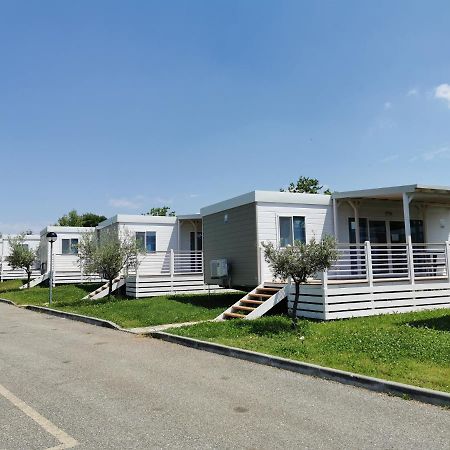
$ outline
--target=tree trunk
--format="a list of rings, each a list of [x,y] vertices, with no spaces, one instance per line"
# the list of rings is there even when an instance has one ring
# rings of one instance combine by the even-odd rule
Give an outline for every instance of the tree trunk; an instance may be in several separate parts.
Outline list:
[[[294,301],[292,309],[292,328],[295,329],[297,328],[297,310],[299,301],[300,289],[300,282],[295,281],[295,294]]]
[[[110,299],[112,291],[113,281],[111,278],[109,281],[109,288],[108,295],[108,299]]]
[[[31,288],[30,287],[31,272],[29,271],[27,271],[27,289]]]

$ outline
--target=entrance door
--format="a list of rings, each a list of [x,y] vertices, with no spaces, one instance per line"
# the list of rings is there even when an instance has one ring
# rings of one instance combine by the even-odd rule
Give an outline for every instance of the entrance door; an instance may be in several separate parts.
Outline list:
[[[374,276],[385,274],[389,273],[389,264],[387,256],[387,234],[386,221],[378,220],[369,220],[369,233],[372,246],[372,254],[373,272]]]
[[[193,253],[191,253],[191,269],[195,272],[202,272],[202,262],[201,253],[198,253],[202,251],[202,247],[203,241],[202,232],[190,232],[190,248],[191,252],[195,252],[197,249],[197,253]]]

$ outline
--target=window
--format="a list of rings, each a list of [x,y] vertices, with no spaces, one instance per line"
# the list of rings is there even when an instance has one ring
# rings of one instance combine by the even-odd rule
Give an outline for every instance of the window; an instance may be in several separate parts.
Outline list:
[[[280,247],[285,247],[288,245],[292,245],[294,241],[306,242],[305,223],[305,217],[295,216],[293,217],[279,217],[279,237]]]
[[[363,243],[368,240],[368,228],[367,219],[365,218],[360,218],[359,221],[359,225],[360,243]],[[349,229],[349,238],[350,238],[349,242],[352,243],[356,243],[356,225],[355,218],[350,218],[348,219]]]
[[[140,249],[144,250],[148,253],[156,252],[156,232],[150,231],[146,231],[148,232],[136,232],[136,239],[137,245]]]
[[[70,254],[74,255],[78,254],[78,239],[73,238],[71,239],[62,239],[62,254]]]

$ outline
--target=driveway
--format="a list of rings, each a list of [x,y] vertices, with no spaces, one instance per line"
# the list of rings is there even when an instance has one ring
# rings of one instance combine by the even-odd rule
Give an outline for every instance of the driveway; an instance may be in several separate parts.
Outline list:
[[[361,449],[366,448],[450,448],[450,410],[369,392],[364,390],[151,339],[40,314],[0,304],[0,449],[99,448],[242,448],[246,449],[325,448]]]

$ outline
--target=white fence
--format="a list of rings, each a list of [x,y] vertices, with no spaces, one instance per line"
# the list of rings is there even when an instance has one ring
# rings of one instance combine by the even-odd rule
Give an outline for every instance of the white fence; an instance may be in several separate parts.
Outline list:
[[[342,244],[338,246],[339,257],[335,264],[317,280],[301,286],[299,306],[297,312],[299,316],[322,319],[332,319],[345,318],[450,307],[450,243],[400,244],[371,244],[367,242],[363,244]],[[288,303],[290,308],[294,305],[292,291]]]
[[[208,286],[204,284],[203,265],[203,253],[200,251],[177,251],[172,250],[165,252],[156,252],[139,257],[136,271],[131,271],[126,279],[126,292],[128,296],[135,297],[146,297],[162,295],[174,293],[189,293],[204,292],[209,289],[218,290],[218,286]]]
[[[342,244],[338,245],[339,258],[327,272],[324,278],[325,282],[360,282],[365,281],[372,283],[381,280],[409,280],[412,284],[415,280],[439,278],[449,278],[450,259],[449,261],[450,248],[449,243],[399,244],[373,244],[366,242],[362,244]]]
[[[13,269],[4,258],[0,262],[0,281],[16,279],[26,279],[27,275],[24,269]],[[33,278],[39,275],[40,271],[38,267],[33,267],[31,277]]]

